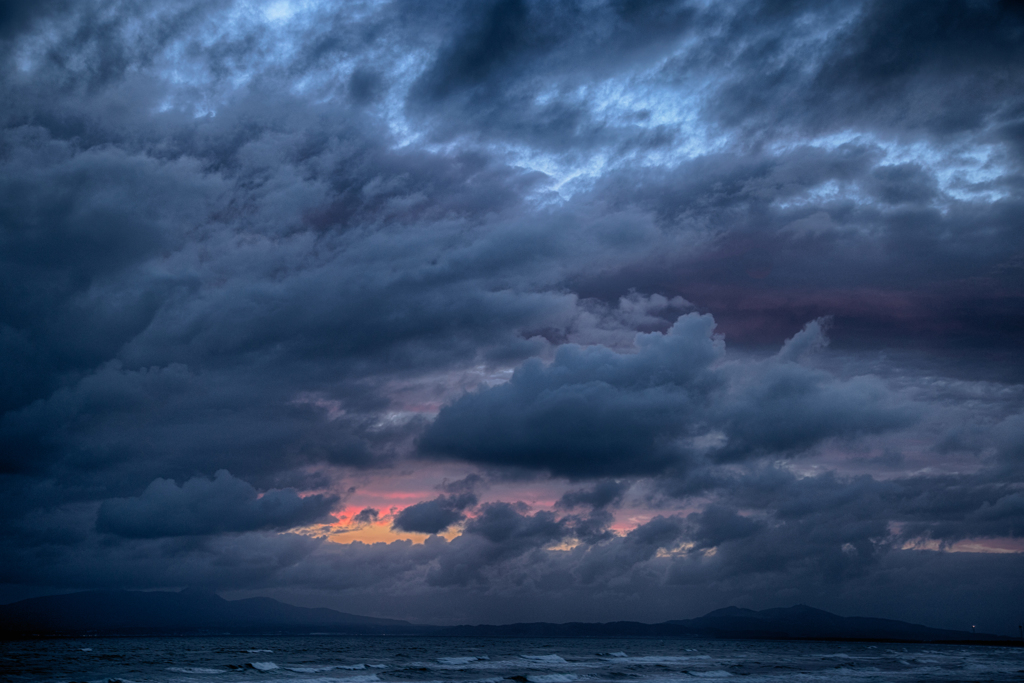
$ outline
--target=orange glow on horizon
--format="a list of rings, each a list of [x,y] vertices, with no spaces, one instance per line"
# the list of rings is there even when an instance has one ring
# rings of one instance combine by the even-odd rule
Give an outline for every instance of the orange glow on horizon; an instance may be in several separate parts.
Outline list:
[[[938,540],[916,540],[905,543],[900,549],[904,550],[928,550],[958,553],[958,552],[1004,554],[1015,554],[1024,553],[1024,539],[1014,538],[978,538],[974,539],[965,539],[944,547]]]

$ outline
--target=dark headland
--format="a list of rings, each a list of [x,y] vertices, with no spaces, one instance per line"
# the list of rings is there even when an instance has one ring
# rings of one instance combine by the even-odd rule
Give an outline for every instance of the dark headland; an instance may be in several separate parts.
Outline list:
[[[113,634],[136,635],[221,633],[320,632],[362,634],[421,633],[422,629],[404,621],[375,618],[345,613],[325,608],[305,608],[262,597],[228,601],[211,591],[187,589],[181,592],[95,591],[38,597],[0,606],[0,634],[7,636],[93,634]]]
[[[414,624],[404,621],[361,616],[324,608],[302,608],[267,598],[227,600],[210,591],[148,592],[118,590],[85,592],[32,598],[0,606],[0,637],[10,638],[97,635],[166,635],[308,633],[363,635],[413,635],[458,637],[539,638],[618,637],[865,641],[982,644],[1021,646],[1020,640],[998,635],[939,629],[895,620],[861,617],[844,617],[803,605],[757,611],[732,607],[716,610],[698,618],[650,624],[626,621],[605,623],[524,623],[501,625],[466,625],[450,627]]]

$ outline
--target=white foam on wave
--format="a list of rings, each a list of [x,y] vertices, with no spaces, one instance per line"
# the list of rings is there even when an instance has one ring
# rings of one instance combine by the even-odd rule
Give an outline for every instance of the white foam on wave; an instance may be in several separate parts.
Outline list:
[[[294,667],[283,667],[288,670],[297,673],[320,673],[335,670],[346,670],[350,671],[365,670],[368,666],[364,664],[356,664],[352,665],[334,665],[316,666]],[[353,680],[353,678],[347,678],[343,680]],[[378,668],[383,667],[383,665],[378,665]]]
[[[628,656],[625,652],[619,651],[620,652],[615,652],[609,653],[609,656],[612,657],[619,658],[623,658]]]
[[[549,655],[519,655],[524,659],[534,662],[554,664],[564,664],[568,662],[560,656],[556,654],[551,654]]]
[[[245,652],[250,653],[271,653],[274,651],[270,649],[250,649],[245,651]]]
[[[295,683],[299,680],[302,683],[373,683],[380,680],[375,676],[355,676],[342,678],[332,677],[325,677],[303,678],[290,677],[284,678],[261,678],[261,683]],[[445,683],[439,681],[436,683]]]
[[[569,683],[578,679],[578,676],[574,674],[546,674],[542,675],[529,675],[525,678],[531,683]]]
[[[268,671],[278,669],[278,665],[273,662],[253,662],[248,664],[248,666],[254,669],[261,671]]]
[[[80,648],[82,652],[90,652],[94,649],[90,648]]]
[[[171,667],[166,670],[177,673],[210,675],[227,673],[227,669],[219,669],[200,667]]]
[[[368,667],[371,668],[379,669],[383,669],[387,668],[387,665],[383,664],[369,664]]]
[[[477,661],[488,660],[488,656],[484,655],[478,657],[474,656],[452,657],[441,657],[437,659],[438,662],[445,665],[462,665]]]
[[[711,656],[706,654],[700,655],[693,655],[659,656],[649,656],[627,657],[629,664],[668,664],[688,662],[695,660],[712,660]]]
[[[325,680],[329,680],[335,683],[373,683],[380,680],[375,673],[370,675],[334,677]],[[345,667],[327,666],[325,667],[283,667],[288,671],[305,674],[314,673],[322,673],[333,670],[344,668]]]

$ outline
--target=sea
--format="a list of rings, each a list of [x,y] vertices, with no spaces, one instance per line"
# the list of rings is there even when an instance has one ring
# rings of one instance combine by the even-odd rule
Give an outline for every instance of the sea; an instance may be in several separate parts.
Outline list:
[[[0,679],[6,682],[187,683],[607,683],[656,683],[700,679],[729,679],[791,683],[821,681],[1024,681],[1024,648],[980,646],[790,641],[614,639],[510,639],[307,635],[299,636],[240,636],[91,638],[1,641],[0,646]]]

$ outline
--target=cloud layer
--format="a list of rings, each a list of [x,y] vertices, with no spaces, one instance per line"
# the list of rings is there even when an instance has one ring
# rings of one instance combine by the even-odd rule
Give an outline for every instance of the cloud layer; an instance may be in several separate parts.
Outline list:
[[[458,604],[451,620],[684,618],[732,602],[758,608],[803,601],[840,610],[1012,633],[1024,528],[1024,230],[1024,12],[1013,2],[528,2],[362,2],[126,2],[8,2],[0,12],[0,562],[0,598],[97,586],[168,588],[191,585],[276,594],[373,614],[430,620],[438,605]]]
[[[294,489],[272,490],[259,497],[252,486],[231,476],[226,470],[219,470],[212,481],[194,477],[179,487],[171,480],[155,479],[138,498],[108,498],[99,507],[96,523],[97,530],[128,538],[154,538],[201,535],[268,529],[286,529],[324,521],[334,521],[327,513],[338,501],[338,496],[311,495],[300,499]]]
[[[488,465],[544,469],[555,475],[575,477],[652,475],[686,470],[698,457],[723,463],[769,454],[777,456],[803,452],[824,439],[878,433],[911,424],[914,408],[898,403],[875,378],[859,377],[844,381],[789,360],[821,337],[821,324],[815,321],[787,343],[778,355],[760,363],[723,364],[724,346],[713,335],[714,319],[692,313],[680,318],[664,333],[638,334],[634,353],[617,353],[603,346],[561,345],[548,366],[532,359],[518,368],[507,383],[464,396],[443,408],[419,441],[420,450]]]

